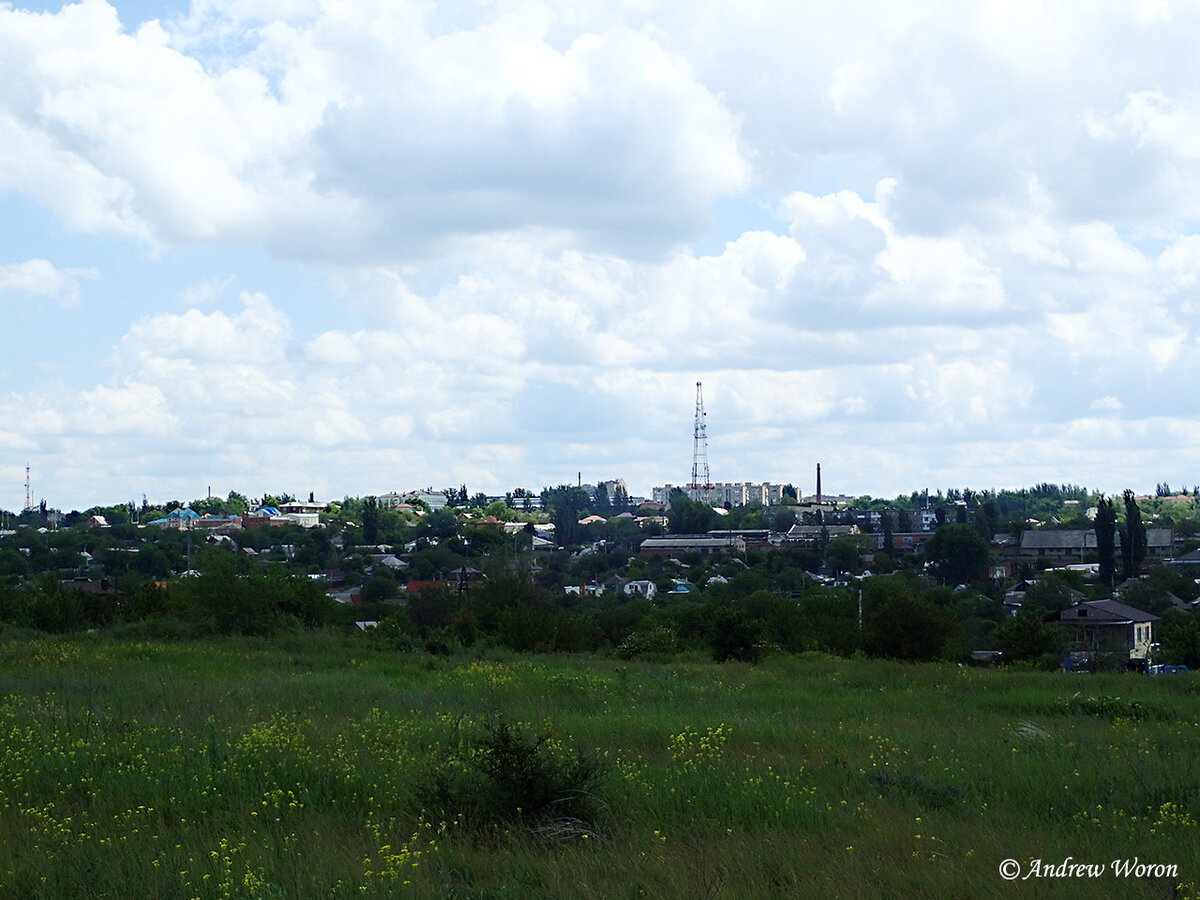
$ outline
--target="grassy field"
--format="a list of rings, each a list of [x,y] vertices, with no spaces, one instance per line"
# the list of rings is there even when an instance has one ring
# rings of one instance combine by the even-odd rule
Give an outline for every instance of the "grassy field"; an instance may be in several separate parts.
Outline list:
[[[168,645],[110,642],[102,637],[0,642],[0,897],[597,897],[1200,897],[1200,682],[1196,677],[1072,676],[807,656],[773,658],[759,666],[500,656],[437,658],[389,653],[333,635],[302,635],[268,644],[243,641]],[[555,777],[579,777],[586,794],[565,794],[539,812],[520,799]],[[1103,868],[1096,877],[1055,877],[1043,871],[1068,859]],[[998,869],[1009,858],[1021,867],[1017,881],[1005,881]],[[589,761],[598,764],[599,780],[582,784]],[[1144,868],[1116,872],[1114,860]]]

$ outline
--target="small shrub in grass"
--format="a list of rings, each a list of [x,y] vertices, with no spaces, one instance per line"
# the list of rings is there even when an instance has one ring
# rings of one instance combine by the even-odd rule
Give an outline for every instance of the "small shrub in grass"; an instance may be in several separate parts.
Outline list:
[[[1140,701],[1111,695],[1095,695],[1085,696],[1077,693],[1069,698],[1061,698],[1058,702],[1059,709],[1066,714],[1083,714],[1112,719],[1117,718],[1140,720],[1149,716],[1151,711],[1148,706]]]
[[[417,649],[418,643],[415,636],[406,630],[404,623],[400,616],[391,616],[381,621],[370,633],[372,640],[387,648],[401,652],[411,652]]]
[[[455,649],[457,642],[453,632],[448,627],[438,629],[431,629],[425,640],[424,645],[427,652],[437,656],[449,656]]]
[[[522,821],[537,833],[584,835],[591,830],[598,806],[596,791],[606,771],[603,762],[593,754],[582,754],[561,744],[549,723],[536,733],[526,727],[498,717],[485,721],[482,733],[469,737],[457,752],[451,754],[431,772],[425,798],[426,804],[468,823],[484,826],[500,822]]]
[[[641,656],[669,656],[679,653],[679,640],[676,631],[668,625],[654,624],[635,629],[614,651],[614,655],[624,659],[630,659]]]

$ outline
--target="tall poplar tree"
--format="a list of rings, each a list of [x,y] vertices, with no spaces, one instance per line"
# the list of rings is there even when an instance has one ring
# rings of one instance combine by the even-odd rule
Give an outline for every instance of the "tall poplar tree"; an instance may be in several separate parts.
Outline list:
[[[1112,498],[1100,497],[1098,505],[1098,509],[1094,524],[1096,537],[1100,580],[1105,584],[1112,586],[1115,573],[1115,552],[1116,514]]]
[[[1122,557],[1125,578],[1137,577],[1147,552],[1147,538],[1146,531],[1133,491],[1126,489],[1123,494],[1125,509],[1125,523],[1122,535]]]

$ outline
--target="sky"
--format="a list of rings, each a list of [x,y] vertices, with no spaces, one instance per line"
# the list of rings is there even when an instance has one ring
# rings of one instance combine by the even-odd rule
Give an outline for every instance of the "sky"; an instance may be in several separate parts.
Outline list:
[[[325,499],[465,484],[473,495],[623,477],[634,495],[691,478],[696,382],[702,382],[712,480],[790,482],[811,494],[820,462],[824,492],[890,497],[913,490],[1071,483],[1110,493],[1200,483],[1200,54],[1200,4],[1162,2],[853,2],[590,0],[198,0],[168,3],[0,4],[0,508],[23,508],[28,465],[34,500],[66,510],[104,504],[282,492]]]

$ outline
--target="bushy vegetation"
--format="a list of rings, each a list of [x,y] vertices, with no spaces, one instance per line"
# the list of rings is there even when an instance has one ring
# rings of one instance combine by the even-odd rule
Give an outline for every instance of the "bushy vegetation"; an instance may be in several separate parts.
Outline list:
[[[581,753],[562,744],[549,721],[536,730],[495,715],[484,720],[477,733],[464,735],[430,772],[423,787],[422,801],[443,818],[458,817],[479,826],[525,824],[538,833],[559,836],[571,833],[581,836],[596,833],[598,808],[597,791],[605,774],[605,767],[596,753]],[[469,729],[470,723],[459,723]]]
[[[807,654],[769,657],[758,665],[712,662],[698,656],[669,663],[489,654],[445,657],[397,653],[360,635],[353,639],[328,630],[184,643],[114,641],[101,635],[52,638],[5,633],[0,644],[0,895],[26,897],[430,897],[609,898],[615,896],[1007,896],[1196,898],[1200,881],[1200,731],[1195,720],[1196,686],[1189,678],[1073,677]],[[1133,857],[1177,866],[1174,875],[1005,883],[996,870],[1002,859],[1060,861],[1103,863]]]
[[[719,660],[750,661],[807,650],[913,659],[968,659],[974,650],[1002,650],[1007,661],[1052,668],[1060,649],[1049,630],[1031,624],[1079,600],[1112,596],[1114,575],[1086,582],[1077,573],[1043,572],[1028,559],[1005,579],[993,577],[988,539],[999,529],[1091,527],[1085,508],[1098,504],[1097,535],[1132,535],[1130,562],[1142,579],[1119,586],[1122,601],[1161,616],[1162,661],[1195,664],[1200,656],[1193,630],[1172,609],[1197,597],[1200,588],[1188,574],[1137,561],[1147,527],[1168,524],[1186,533],[1200,512],[1195,494],[1112,501],[1075,486],[1043,484],[1023,491],[977,492],[965,489],[884,499],[859,498],[851,508],[823,512],[796,505],[734,507],[725,517],[678,494],[666,526],[676,532],[718,527],[785,530],[793,521],[821,527],[821,536],[808,546],[666,560],[637,554],[641,539],[663,529],[657,518],[632,519],[627,496],[590,495],[575,486],[515,492],[510,502],[470,496],[465,486],[445,492],[455,506],[435,511],[383,509],[373,498],[349,498],[325,508],[322,528],[248,527],[222,539],[137,525],[183,504],[174,501],[159,508],[129,504],[67,514],[54,528],[46,510],[23,512],[14,533],[0,540],[0,622],[54,634],[106,628],[127,636],[193,639],[226,634],[258,635],[329,626],[350,630],[361,620],[381,623],[377,635],[391,648],[447,653],[471,647],[500,647],[523,652],[588,652],[636,658],[702,653]],[[932,510],[943,523],[917,552],[876,550],[874,529],[886,536],[919,526],[918,513]],[[1005,587],[1020,578],[1036,578],[1022,603],[1029,622],[1011,623],[1002,602]],[[235,494],[191,502],[191,508],[216,514],[246,511],[260,501]],[[533,526],[553,523],[564,548],[551,552],[532,551]],[[625,595],[619,588],[629,579],[653,583],[655,598]],[[828,538],[825,525],[853,523],[867,533]],[[359,603],[332,603],[325,594],[336,585]],[[89,527],[89,514],[105,515],[112,527]],[[596,511],[610,518],[581,525],[578,518]],[[501,519],[515,524],[516,534],[498,528]]]

